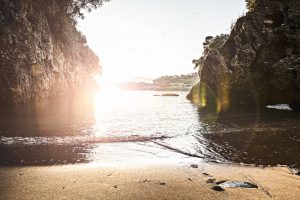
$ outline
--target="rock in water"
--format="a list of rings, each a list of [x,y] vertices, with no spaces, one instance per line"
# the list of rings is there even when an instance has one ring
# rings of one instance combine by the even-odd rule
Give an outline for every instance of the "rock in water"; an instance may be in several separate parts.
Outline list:
[[[199,86],[200,88],[200,83],[198,83],[194,86],[193,87],[187,96],[187,100],[188,99],[195,103],[195,104],[199,104],[200,103],[200,99],[198,95],[199,95],[199,90],[200,90]]]
[[[86,44],[85,37],[77,30],[71,17],[68,16],[67,12],[60,0],[30,0],[26,1],[20,0],[1,0],[0,9],[0,103],[21,103],[32,102],[52,96],[60,95],[64,95],[73,90],[84,90],[96,87],[95,82],[92,77],[100,75],[101,69],[99,65],[97,56],[92,52]]]
[[[164,94],[160,95],[162,96],[180,96],[178,94],[172,93],[166,93]]]
[[[211,50],[206,57],[199,73],[201,82],[199,89],[199,95],[200,105],[206,106],[209,104],[214,104],[218,111],[223,111],[240,106],[244,106],[256,108],[261,108],[271,104],[290,104],[291,108],[300,112],[300,5],[300,1],[296,0],[283,1],[279,0],[257,0],[258,4],[254,10],[239,18],[234,26],[228,39],[221,48]]]

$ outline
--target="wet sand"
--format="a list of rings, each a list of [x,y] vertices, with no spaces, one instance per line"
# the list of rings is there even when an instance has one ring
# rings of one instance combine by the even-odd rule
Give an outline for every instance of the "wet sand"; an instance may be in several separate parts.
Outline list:
[[[29,167],[4,167],[0,168],[0,199],[106,199],[136,199],[140,200],[155,199],[169,199],[171,200],[180,199],[184,200],[193,199],[300,199],[300,176],[294,175],[286,167],[274,167],[266,168],[220,164],[195,163],[172,165],[167,164],[157,165],[122,165],[121,163],[110,166],[105,166],[88,164],[57,166]],[[257,185],[258,189],[232,188],[223,188],[226,190],[221,192],[212,190],[213,182],[213,178],[217,181],[227,180],[232,181],[246,181]],[[192,167],[191,164],[197,164]]]

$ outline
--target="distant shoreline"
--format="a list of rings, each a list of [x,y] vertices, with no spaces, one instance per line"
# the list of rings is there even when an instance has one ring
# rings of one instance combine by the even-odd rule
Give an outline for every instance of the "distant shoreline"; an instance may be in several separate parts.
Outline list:
[[[189,91],[192,89],[193,85],[175,84],[171,84],[159,85],[150,83],[140,82],[134,83],[136,82],[128,82],[124,83],[120,83],[114,85],[117,89],[124,90],[134,90],[159,91]]]
[[[164,91],[190,91],[195,84],[199,82],[199,78],[197,73],[191,73],[193,74],[179,75],[173,75],[163,76],[153,80],[152,82],[134,81],[125,82],[117,83],[113,84],[118,88],[124,90],[143,90]]]

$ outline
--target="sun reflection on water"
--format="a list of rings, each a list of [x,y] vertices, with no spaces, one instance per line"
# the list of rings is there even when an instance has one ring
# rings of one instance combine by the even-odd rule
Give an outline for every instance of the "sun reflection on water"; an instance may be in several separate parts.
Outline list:
[[[119,89],[114,85],[112,84],[102,84],[102,88],[100,91],[96,92],[94,96],[95,118],[95,136],[97,137],[106,136],[114,133],[112,132],[107,132],[109,131],[109,127],[105,127],[105,119],[107,122],[107,119],[112,119],[108,116],[117,115],[120,110],[121,110],[122,106],[130,106],[130,97],[126,92]]]

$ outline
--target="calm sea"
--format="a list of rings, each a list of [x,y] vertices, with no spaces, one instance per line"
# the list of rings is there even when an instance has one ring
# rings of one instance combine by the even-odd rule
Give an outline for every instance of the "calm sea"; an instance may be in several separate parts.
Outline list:
[[[29,165],[48,165],[86,163],[108,164],[115,163],[121,163],[128,164],[137,163],[141,164],[163,162],[185,162],[191,160],[198,159],[204,162],[228,162],[270,165],[282,164],[299,168],[300,160],[300,116],[284,106],[271,107],[263,111],[247,110],[232,112],[226,115],[217,113],[205,113],[186,99],[186,92],[179,92],[179,97],[171,96],[155,96],[164,92],[154,91],[111,91],[109,92],[100,92],[88,97],[81,95],[66,99],[58,99],[36,106],[1,107],[0,114],[0,165],[12,166]]]

